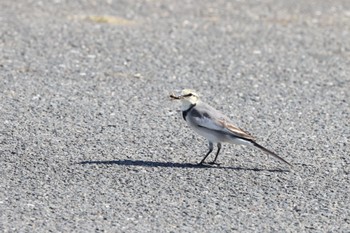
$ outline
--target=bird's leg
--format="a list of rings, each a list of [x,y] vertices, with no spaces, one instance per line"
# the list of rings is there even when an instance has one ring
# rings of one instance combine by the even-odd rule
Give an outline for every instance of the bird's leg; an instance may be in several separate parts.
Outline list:
[[[215,164],[220,165],[216,163],[216,161],[220,152],[221,148],[221,143],[217,143],[217,145],[218,149],[215,157],[213,161],[208,164]]]
[[[202,165],[203,164],[205,160],[208,156],[213,150],[213,143],[209,141],[209,146],[208,144],[209,150],[205,156],[199,164],[200,165]]]

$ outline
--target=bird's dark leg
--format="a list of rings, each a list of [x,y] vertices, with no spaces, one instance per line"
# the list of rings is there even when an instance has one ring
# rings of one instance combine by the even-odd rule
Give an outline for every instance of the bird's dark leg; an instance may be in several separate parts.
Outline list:
[[[208,156],[213,150],[213,143],[209,141],[209,146],[208,144],[209,150],[205,156],[199,164],[200,165],[202,165],[203,164],[205,160]]]
[[[220,152],[221,148],[221,143],[217,143],[218,151],[217,149],[216,155],[213,161],[209,163],[212,164],[216,164],[216,161]]]

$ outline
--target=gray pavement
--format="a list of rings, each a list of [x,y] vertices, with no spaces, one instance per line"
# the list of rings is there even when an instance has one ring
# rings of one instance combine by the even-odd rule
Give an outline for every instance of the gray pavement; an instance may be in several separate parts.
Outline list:
[[[289,1],[285,0],[257,1],[151,1],[66,1],[25,1],[1,0],[0,8],[0,232],[350,232],[349,164],[350,112],[350,1]],[[219,159],[221,167],[199,167],[194,165],[201,160],[207,149],[206,141],[192,132],[182,119],[178,104],[169,100],[168,95],[172,92],[186,87],[198,90],[206,101],[231,117],[237,124],[257,137],[259,143],[273,150],[295,166],[291,171],[283,164],[255,149],[226,144]]]

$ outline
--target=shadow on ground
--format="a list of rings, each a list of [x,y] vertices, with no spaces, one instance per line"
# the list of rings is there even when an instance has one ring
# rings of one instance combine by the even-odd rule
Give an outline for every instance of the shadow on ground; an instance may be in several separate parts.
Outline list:
[[[143,161],[145,160],[105,160],[103,161],[85,161],[79,162],[76,164],[87,165],[91,164],[104,165],[110,165],[131,166],[152,167],[159,167],[180,168],[209,169],[227,169],[234,170],[253,171],[257,171],[278,172],[289,172],[289,170],[277,169],[267,169],[255,168],[233,167],[210,165],[205,164],[201,165],[188,163],[165,162]]]

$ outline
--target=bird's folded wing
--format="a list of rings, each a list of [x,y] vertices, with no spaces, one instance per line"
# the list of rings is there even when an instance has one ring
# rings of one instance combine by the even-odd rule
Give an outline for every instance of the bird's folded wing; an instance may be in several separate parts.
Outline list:
[[[227,121],[225,119],[221,119],[217,121],[220,123],[218,124],[222,124],[225,129],[234,134],[239,136],[241,138],[249,140],[255,140],[255,138],[247,132],[241,129],[229,122],[225,122]]]
[[[230,121],[225,118],[216,119],[211,117],[207,114],[204,114],[200,117],[194,117],[192,118],[195,124],[201,127],[206,128],[212,130],[220,131],[224,133],[232,134],[232,135],[243,139],[250,140],[254,140],[254,137],[247,132],[246,132],[232,124]]]

